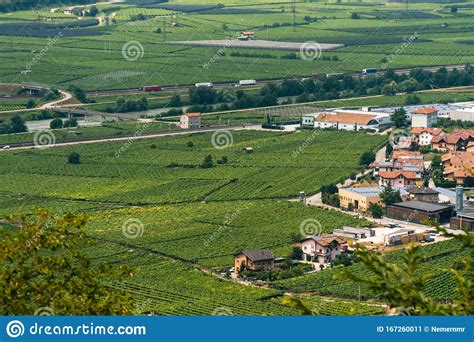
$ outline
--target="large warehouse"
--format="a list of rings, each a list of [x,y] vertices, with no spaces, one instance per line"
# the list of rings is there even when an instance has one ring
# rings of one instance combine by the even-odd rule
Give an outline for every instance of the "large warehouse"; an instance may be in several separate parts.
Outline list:
[[[440,223],[448,223],[453,215],[453,206],[443,205],[418,201],[408,201],[406,202],[402,202],[396,203],[387,207],[387,216],[394,219],[418,223],[422,223],[426,220],[431,220]]]

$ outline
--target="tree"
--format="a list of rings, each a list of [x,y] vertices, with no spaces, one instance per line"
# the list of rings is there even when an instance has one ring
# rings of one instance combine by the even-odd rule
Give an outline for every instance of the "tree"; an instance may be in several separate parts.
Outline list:
[[[355,254],[366,267],[367,272],[352,273],[347,269],[336,275],[335,279],[344,280],[350,280],[367,286],[383,300],[387,302],[392,310],[404,315],[448,315],[469,316],[474,314],[474,305],[473,301],[474,291],[474,284],[472,280],[474,276],[474,235],[465,230],[465,234],[452,234],[435,223],[427,221],[427,223],[433,226],[446,237],[451,238],[459,242],[461,246],[460,253],[467,252],[459,261],[453,262],[449,271],[457,285],[455,289],[456,295],[452,298],[450,303],[443,304],[438,300],[425,295],[423,291],[426,287],[427,281],[432,278],[435,274],[418,271],[424,260],[424,256],[420,251],[420,247],[413,244],[398,258],[399,263],[390,262],[387,257],[369,249],[361,244],[356,245]]]
[[[161,34],[162,33],[162,29],[160,27],[156,27],[158,28],[155,30],[156,33]]]
[[[389,205],[403,201],[402,200],[400,195],[400,191],[398,190],[393,189],[391,185],[390,184],[385,187],[384,188],[380,194],[382,201],[385,205]]]
[[[71,164],[80,164],[80,157],[79,153],[75,152],[73,152],[69,154],[68,159],[68,163]]]
[[[26,104],[25,103],[26,108],[30,109],[36,107],[36,103],[33,99],[29,99]]]
[[[98,8],[94,5],[90,7],[89,10],[89,15],[93,17],[97,16],[97,15],[99,12]]]
[[[192,148],[194,145],[192,141],[188,141],[186,145],[188,148]]]
[[[89,102],[85,93],[83,89],[73,85],[72,84],[69,88],[70,91],[72,91],[77,100],[82,103],[86,103]]]
[[[302,260],[303,258],[303,251],[300,247],[294,246],[292,249],[291,254],[290,252],[289,258],[293,260]]]
[[[182,102],[179,94],[174,94],[170,100],[169,104],[167,105],[170,107],[178,107],[182,106]]]
[[[38,308],[48,307],[57,315],[130,315],[132,311],[132,298],[124,292],[104,286],[104,279],[118,281],[123,280],[132,275],[131,269],[123,266],[111,266],[106,263],[92,263],[88,256],[80,252],[85,245],[93,244],[92,240],[85,235],[83,228],[87,221],[87,216],[74,214],[54,215],[39,209],[34,216],[9,217],[7,223],[11,229],[3,230],[0,236],[0,267],[2,275],[0,279],[0,315],[33,315]]]
[[[63,127],[77,127],[78,125],[77,119],[72,117],[72,118],[69,119],[65,121]]]
[[[360,19],[360,17],[356,12],[352,12],[351,17],[351,19]]]
[[[50,128],[53,129],[59,129],[63,127],[63,123],[62,119],[58,118],[54,119],[50,122]]]
[[[366,166],[375,161],[376,156],[374,152],[372,151],[365,151],[360,157],[359,164],[363,166]]]
[[[25,124],[23,119],[18,114],[10,119],[10,126],[9,133],[16,133],[27,132],[28,130],[27,126]]]
[[[374,218],[381,218],[383,215],[383,210],[381,206],[375,203],[372,203],[369,208],[369,211]]]
[[[213,162],[212,157],[211,155],[207,155],[203,160],[202,164],[201,165],[202,168],[212,168],[213,166]]]
[[[390,116],[391,121],[394,123],[396,128],[406,127],[407,123],[407,118],[405,109],[403,107],[399,107],[401,108],[396,109]]]
[[[405,105],[414,105],[422,103],[420,97],[415,94],[410,94],[406,96],[405,101]]]
[[[458,7],[456,6],[451,6],[451,10],[450,8],[451,13],[453,13],[454,14],[458,12]]]

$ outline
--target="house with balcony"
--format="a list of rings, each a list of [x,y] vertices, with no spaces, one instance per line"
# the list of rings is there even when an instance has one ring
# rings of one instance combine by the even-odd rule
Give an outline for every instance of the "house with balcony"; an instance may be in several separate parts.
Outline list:
[[[343,245],[345,245],[345,240],[339,236],[329,235],[313,236],[307,236],[302,242],[302,247],[304,259],[308,261],[318,262],[320,264],[325,264],[329,263],[333,260],[340,255],[343,250]]]

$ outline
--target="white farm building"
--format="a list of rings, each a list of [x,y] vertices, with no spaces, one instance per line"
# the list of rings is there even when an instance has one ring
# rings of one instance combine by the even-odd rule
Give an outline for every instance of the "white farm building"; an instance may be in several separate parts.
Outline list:
[[[332,128],[340,130],[355,131],[363,129],[373,130],[377,132],[391,126],[392,122],[388,114],[386,113],[368,112],[362,111],[340,110],[336,110],[332,112],[323,112],[315,114],[304,115],[301,122],[303,127],[310,127],[326,129],[328,128]]]

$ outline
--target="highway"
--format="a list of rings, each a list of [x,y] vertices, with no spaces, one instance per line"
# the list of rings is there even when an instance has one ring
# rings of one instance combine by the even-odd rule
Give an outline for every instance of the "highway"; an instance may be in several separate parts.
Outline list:
[[[86,92],[86,96],[114,96],[123,95],[146,94],[159,93],[157,92],[145,92],[139,88],[130,88],[126,89],[116,89],[92,91]],[[440,68],[444,67],[448,70],[456,69],[460,70],[464,70],[465,64],[454,64],[452,65],[429,66],[423,67],[419,67],[395,69],[395,74],[406,74],[415,69],[420,68],[427,71],[435,72]],[[194,87],[194,84],[186,84],[188,85],[163,86],[161,92],[182,92],[190,90],[188,89]],[[221,88],[232,87],[238,84],[238,80],[236,81],[213,83],[214,88]],[[262,79],[256,80],[256,85],[263,85],[269,82],[281,83],[286,79],[272,78],[267,79]],[[364,77],[360,72],[356,73],[341,73],[341,75],[348,75],[356,77]],[[375,74],[380,74],[385,72],[385,70],[380,70]],[[303,77],[295,77],[292,79],[300,79]]]

